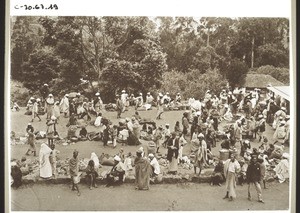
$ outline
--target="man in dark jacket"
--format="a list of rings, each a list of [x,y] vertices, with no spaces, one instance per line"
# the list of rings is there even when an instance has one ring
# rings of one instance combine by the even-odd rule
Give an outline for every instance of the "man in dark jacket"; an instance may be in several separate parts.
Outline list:
[[[260,183],[261,179],[261,168],[260,164],[257,160],[258,156],[256,155],[252,155],[250,164],[249,165],[246,174],[248,185],[248,200],[251,200],[250,187],[250,186],[252,182],[255,186],[258,196],[258,202],[264,203],[264,201],[262,199],[262,191]]]

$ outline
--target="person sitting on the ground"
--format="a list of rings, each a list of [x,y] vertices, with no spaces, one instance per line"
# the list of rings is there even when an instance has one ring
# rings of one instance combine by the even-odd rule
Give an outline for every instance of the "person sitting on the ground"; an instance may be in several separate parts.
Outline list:
[[[78,125],[77,120],[75,116],[75,113],[71,113],[71,117],[70,115],[69,120],[66,126],[68,127],[73,125],[77,125],[77,123]]]
[[[17,102],[14,102],[12,107],[12,111],[19,111],[20,109],[19,104],[18,106]]]
[[[20,187],[22,184],[22,173],[20,168],[17,164],[16,162],[12,162],[11,165],[11,175],[13,182],[11,186],[16,189]]]
[[[98,127],[102,125],[102,114],[100,111],[99,114],[98,112],[95,120],[94,125],[94,126]]]
[[[142,120],[141,116],[140,116],[138,111],[135,111],[135,114],[132,116],[136,118],[135,119],[139,122]]]
[[[153,154],[151,152],[148,156],[149,158],[150,164],[152,168],[152,177],[154,177],[160,174],[160,166],[157,160]]]
[[[119,133],[118,137],[117,142],[122,144],[123,147],[124,144],[127,145],[127,141],[129,136],[129,133],[128,128],[127,130],[124,126],[119,132]]]
[[[86,169],[86,174],[88,179],[89,187],[91,190],[93,186],[96,188],[97,188],[96,179],[98,176],[98,174],[95,169],[95,164],[93,160],[90,160],[88,163],[88,165]]]
[[[85,141],[83,140],[87,140],[88,133],[85,126],[82,126],[82,128],[79,133],[79,136],[80,140]]]
[[[220,160],[218,160],[213,172],[211,176],[211,185],[217,185],[221,186],[221,183],[223,183],[225,179],[224,174],[224,165],[222,161]]]
[[[284,143],[284,139],[286,138],[286,133],[287,135],[285,124],[287,123],[284,120],[282,121],[280,121],[273,135],[273,139],[276,140],[282,144]]]
[[[125,173],[125,167],[123,163],[122,164],[121,159],[117,154],[114,158],[114,165],[110,172],[108,173],[106,178],[107,182],[106,188],[107,187],[115,185],[119,185],[123,183],[123,181]]]

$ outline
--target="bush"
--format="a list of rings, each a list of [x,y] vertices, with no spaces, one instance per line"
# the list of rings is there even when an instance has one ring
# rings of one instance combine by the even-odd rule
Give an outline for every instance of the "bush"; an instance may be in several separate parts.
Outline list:
[[[161,88],[162,92],[169,92],[171,96],[175,96],[177,92],[181,92],[183,99],[193,98],[198,99],[203,98],[207,90],[211,90],[213,93],[218,94],[225,87],[228,82],[219,72],[217,69],[212,70],[208,70],[204,75],[199,70],[195,69],[190,71],[186,74],[175,71],[170,71],[163,74],[163,82]]]
[[[256,73],[261,74],[265,74],[270,75],[279,81],[285,84],[289,84],[289,78],[290,76],[289,69],[285,68],[276,67],[269,65],[265,65],[267,66],[262,66],[257,69],[256,72]]]
[[[9,83],[11,84],[10,97],[12,99],[10,99],[12,103],[15,102],[21,107],[22,107],[26,106],[28,101],[32,94],[29,90],[24,87],[22,83],[13,80]]]

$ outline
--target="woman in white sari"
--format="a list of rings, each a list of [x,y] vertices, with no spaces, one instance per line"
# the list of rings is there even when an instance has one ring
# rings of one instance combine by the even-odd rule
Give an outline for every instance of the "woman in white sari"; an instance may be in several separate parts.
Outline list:
[[[52,169],[49,157],[52,151],[52,149],[44,143],[41,145],[39,156],[40,166],[40,177],[45,178],[50,178],[52,175]]]

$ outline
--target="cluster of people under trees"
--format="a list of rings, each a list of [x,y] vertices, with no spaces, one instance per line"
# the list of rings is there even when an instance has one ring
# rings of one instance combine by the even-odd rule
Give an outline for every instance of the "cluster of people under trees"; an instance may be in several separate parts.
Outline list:
[[[160,92],[155,100],[149,91],[144,99],[142,92],[136,97],[127,94],[125,90],[121,91],[121,95],[116,95],[116,102],[112,107],[117,111],[117,118],[121,118],[122,113],[132,106],[136,109],[135,114],[130,118],[120,119],[119,124],[114,124],[108,119],[103,116],[104,106],[99,92],[90,100],[78,93],[72,98],[67,93],[60,101],[56,101],[47,89],[42,90],[42,99],[31,98],[28,102],[27,109],[32,111],[32,123],[36,117],[40,119],[39,115],[40,107],[44,106],[44,111],[47,115],[47,131],[48,145],[42,144],[40,151],[40,169],[41,177],[48,178],[55,174],[55,157],[59,152],[55,150],[54,142],[58,137],[56,126],[61,114],[69,118],[67,139],[72,140],[102,140],[104,147],[111,143],[114,148],[119,144],[126,145],[141,145],[140,138],[148,141],[149,148],[146,157],[144,150],[138,150],[134,161],[137,189],[149,189],[149,182],[150,178],[160,173],[159,163],[156,158],[159,154],[162,147],[166,148],[169,173],[176,174],[178,170],[178,165],[188,163],[189,159],[183,155],[183,147],[190,142],[191,147],[190,154],[193,159],[194,172],[200,175],[202,170],[212,165],[216,167],[211,178],[211,185],[219,185],[226,180],[227,193],[225,197],[234,200],[235,196],[236,179],[242,185],[246,180],[249,185],[249,194],[247,198],[251,199],[250,186],[253,182],[258,194],[259,201],[263,202],[261,194],[260,180],[266,188],[264,178],[266,169],[274,160],[278,163],[274,169],[280,182],[284,181],[288,176],[288,156],[283,151],[284,145],[289,143],[289,117],[287,109],[287,103],[273,94],[267,94],[263,101],[260,90],[256,89],[248,93],[243,89],[236,89],[232,91],[225,89],[218,95],[208,90],[203,98],[198,101],[191,97],[188,101],[189,109],[184,112],[181,119],[176,122],[173,131],[168,123],[163,126],[157,126],[155,121],[142,119],[138,112],[139,109],[148,110],[155,106],[157,110],[156,119],[163,119],[164,110],[172,104],[182,105],[182,99],[179,92],[173,99],[167,91],[164,95]],[[113,167],[106,177],[107,186],[122,183],[129,163],[121,156],[115,155]],[[78,169],[78,152],[76,151],[70,161],[70,174],[72,178],[73,188],[80,195],[78,187],[80,173]],[[99,163],[94,156],[89,163],[86,172],[90,182],[90,188],[97,187],[95,181],[98,174]],[[75,134],[79,119],[85,119],[90,122],[93,114],[97,117],[91,124],[99,128],[99,132],[87,132],[84,125],[78,135]],[[212,152],[221,136],[221,148],[230,150],[230,159],[217,159]],[[34,132],[31,122],[26,129],[30,146],[26,154],[31,152],[36,156],[36,149],[34,141]],[[273,144],[265,135],[267,123],[274,129]],[[219,135],[221,131],[219,125],[224,120],[226,124],[224,134]],[[250,147],[257,140],[261,144],[258,149]],[[44,88],[49,88],[45,84]]]

